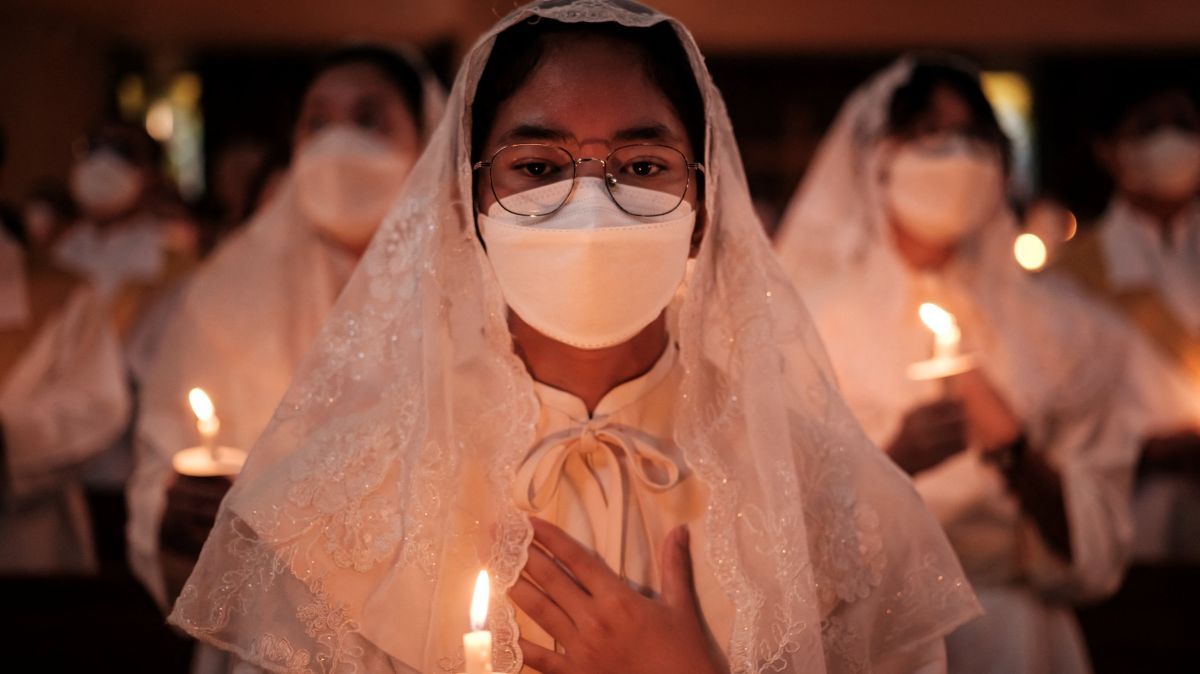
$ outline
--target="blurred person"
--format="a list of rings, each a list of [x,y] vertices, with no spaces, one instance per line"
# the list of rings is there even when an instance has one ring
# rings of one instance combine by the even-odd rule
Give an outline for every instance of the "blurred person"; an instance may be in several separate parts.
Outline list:
[[[81,279],[55,265],[35,220],[31,218],[27,237],[15,239],[7,228],[0,232],[0,542],[0,575],[49,575],[91,573],[98,568],[86,498],[79,477],[81,467],[116,440],[128,418],[131,401],[126,389],[118,340],[103,297]],[[3,167],[3,152],[0,148],[0,171]]]
[[[679,22],[628,0],[550,0],[519,7],[484,36],[467,55],[442,122],[235,483],[170,620],[198,638],[238,654],[257,668],[276,670],[319,660],[331,669],[408,673],[464,670],[463,638],[472,585],[482,566],[491,574],[490,613],[495,671],[696,674],[712,672],[943,672],[942,636],[978,609],[943,534],[899,470],[867,441],[836,390],[814,330],[776,262],[752,206],[728,116],[695,42]]]
[[[79,218],[56,239],[51,249],[52,260],[61,268],[84,279],[106,307],[94,315],[115,329],[121,356],[120,382],[133,397],[154,357],[166,320],[176,305],[185,278],[195,263],[197,233],[174,186],[162,170],[162,148],[138,125],[117,121],[102,121],[74,143],[74,159],[68,175],[68,190],[79,211]],[[133,452],[129,431],[133,420],[131,412],[120,435],[81,469],[94,517],[99,546],[107,554],[122,548],[124,522],[123,493],[133,467]]]
[[[1123,577],[1132,536],[1128,494],[1137,446],[1120,408],[1126,350],[1117,321],[1063,284],[1025,274],[1012,257],[1017,222],[1005,199],[1009,146],[972,68],[953,60],[905,57],[873,78],[850,97],[818,152],[784,220],[777,247],[783,263],[808,301],[847,400],[870,436],[908,474],[945,529],[985,609],[985,616],[955,631],[946,640],[950,673],[1089,672],[1088,656],[1072,612],[1071,602],[1096,599],[1114,592]],[[952,378],[917,380],[909,376],[909,365],[929,358],[935,338],[918,318],[918,306],[933,301],[956,317],[964,351],[973,353],[978,366]]]
[[[140,397],[140,419],[136,430],[137,466],[127,494],[130,517],[128,532],[129,555],[136,574],[164,610],[169,608],[195,561],[229,481],[223,478],[194,479],[176,476],[170,462],[175,451],[199,444],[194,416],[188,406],[188,390],[200,386],[213,398],[220,421],[220,444],[248,451],[267,424],[297,366],[414,164],[441,111],[443,91],[422,62],[389,48],[367,44],[344,47],[323,57],[306,88],[293,132],[294,161],[270,196],[247,224],[224,241],[191,278],[178,313],[172,317],[159,354]]]
[[[1130,371],[1136,402],[1131,411],[1143,448],[1135,504],[1136,558],[1148,562],[1200,562],[1200,197],[1200,114],[1195,93],[1182,85],[1146,77],[1129,86],[1114,85],[1115,96],[1101,116],[1106,122],[1095,145],[1097,158],[1113,179],[1115,190],[1108,209],[1095,224],[1068,246],[1059,266],[1123,316],[1137,336],[1132,346]]]

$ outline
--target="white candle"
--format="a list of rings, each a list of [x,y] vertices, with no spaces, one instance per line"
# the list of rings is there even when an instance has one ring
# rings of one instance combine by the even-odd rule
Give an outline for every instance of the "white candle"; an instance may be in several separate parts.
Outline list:
[[[204,447],[208,449],[214,462],[217,461],[217,451],[216,436],[219,431],[220,423],[211,400],[204,390],[200,388],[192,388],[188,393],[189,402],[197,419],[197,428],[202,438]]]
[[[934,334],[934,359],[951,359],[958,356],[961,337],[961,332],[953,315],[935,303],[922,303],[919,308],[919,316],[922,321]]]
[[[487,619],[490,587],[487,570],[480,572],[477,578],[470,609],[470,632],[464,634],[463,641],[466,674],[492,674],[492,634],[484,629]]]

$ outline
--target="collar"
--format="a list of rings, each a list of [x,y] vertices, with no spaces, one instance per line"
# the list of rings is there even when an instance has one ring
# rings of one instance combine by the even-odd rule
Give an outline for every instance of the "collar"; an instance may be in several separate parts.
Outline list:
[[[673,368],[677,357],[678,346],[672,339],[667,345],[662,354],[656,362],[646,373],[618,385],[608,392],[596,406],[593,415],[589,416],[586,405],[582,400],[573,394],[535,380],[532,384],[541,403],[566,415],[576,422],[585,423],[593,416],[598,418],[610,415],[644,398],[666,378]]]

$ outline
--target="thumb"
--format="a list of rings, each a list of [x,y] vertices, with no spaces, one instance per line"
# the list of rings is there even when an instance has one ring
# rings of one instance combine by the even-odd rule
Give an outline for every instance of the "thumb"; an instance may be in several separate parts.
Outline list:
[[[694,592],[692,562],[690,551],[690,535],[686,525],[681,525],[670,532],[660,554],[661,575],[663,588],[662,595],[667,604],[673,607],[696,610],[696,600]]]

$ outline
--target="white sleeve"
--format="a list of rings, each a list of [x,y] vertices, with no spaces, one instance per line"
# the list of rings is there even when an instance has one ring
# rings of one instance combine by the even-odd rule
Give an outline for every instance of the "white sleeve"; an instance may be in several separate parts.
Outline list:
[[[1131,554],[1134,533],[1131,506],[1133,476],[1140,449],[1138,439],[1130,417],[1130,401],[1124,378],[1118,378],[1107,395],[1096,395],[1086,407],[1075,406],[1057,411],[1050,421],[1052,432],[1042,441],[1049,460],[1060,472],[1073,560],[1068,564],[1048,549],[1032,524],[1027,522],[1023,530],[1022,565],[1034,586],[1076,601],[1097,599],[1109,595],[1119,587]]]

